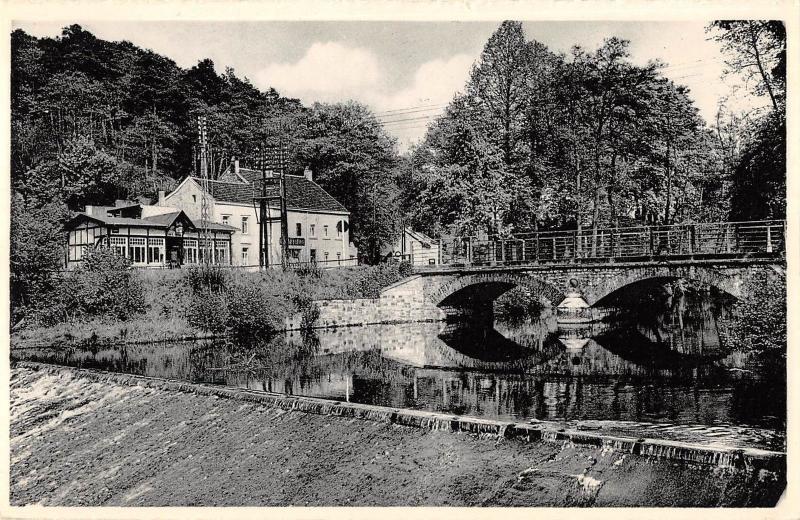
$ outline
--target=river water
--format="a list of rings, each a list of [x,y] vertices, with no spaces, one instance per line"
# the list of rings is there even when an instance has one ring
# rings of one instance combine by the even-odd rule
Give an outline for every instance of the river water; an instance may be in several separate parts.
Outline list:
[[[521,320],[481,325],[422,323],[368,326],[318,330],[311,334],[290,333],[252,342],[201,342],[148,345],[126,345],[115,348],[13,350],[11,359],[23,359],[143,375],[235,386],[272,392],[329,398],[337,400],[517,421],[546,421],[587,428],[609,427],[622,434],[694,440],[777,450],[785,450],[786,384],[782,373],[765,377],[750,369],[744,355],[722,348],[715,307],[703,304],[651,320],[619,321],[582,326],[560,326],[547,314]]]

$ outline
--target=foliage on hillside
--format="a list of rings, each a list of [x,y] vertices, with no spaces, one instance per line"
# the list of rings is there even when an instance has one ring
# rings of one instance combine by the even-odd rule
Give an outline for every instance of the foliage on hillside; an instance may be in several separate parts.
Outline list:
[[[260,90],[229,68],[219,75],[208,58],[185,70],[170,59],[127,42],[111,42],[100,39],[76,25],[70,25],[56,38],[36,38],[19,29],[12,32],[12,134],[11,167],[12,189],[23,197],[26,208],[36,208],[46,201],[62,201],[73,211],[87,204],[108,204],[119,198],[151,200],[159,189],[170,190],[178,180],[197,171],[196,136],[198,115],[207,117],[210,175],[217,178],[235,157],[245,166],[255,166],[257,146],[274,138],[276,125],[282,125],[289,152],[289,173],[301,173],[307,165],[313,169],[316,181],[350,209],[353,240],[367,254],[374,258],[382,245],[395,236],[393,203],[396,193],[391,174],[396,158],[394,140],[384,131],[372,113],[358,103],[318,104],[306,108],[297,100],[280,96],[274,89]]]

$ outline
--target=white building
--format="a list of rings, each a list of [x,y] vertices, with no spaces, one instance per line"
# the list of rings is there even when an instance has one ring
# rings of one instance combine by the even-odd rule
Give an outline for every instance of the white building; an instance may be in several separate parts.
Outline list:
[[[390,255],[397,259],[407,261],[416,266],[437,265],[441,264],[440,249],[439,242],[429,237],[423,233],[415,231],[410,228],[404,228],[403,234],[395,240],[389,249],[382,252],[384,257]]]
[[[321,267],[357,265],[357,249],[350,243],[349,228],[350,212],[314,181],[309,170],[304,176],[286,175],[286,197],[290,262],[295,263],[315,263]],[[237,231],[231,238],[232,265],[257,268],[259,264],[260,239],[258,202],[254,203],[254,197],[261,195],[261,172],[238,167],[238,160],[216,180],[209,180],[209,200],[211,220],[216,223],[233,226]],[[176,189],[167,195],[159,194],[159,206],[178,207],[196,222],[200,222],[202,198],[202,179],[188,176]],[[280,210],[278,200],[269,202],[268,247],[270,265],[281,265],[280,236]],[[269,186],[266,193],[271,196],[277,195],[277,186]]]

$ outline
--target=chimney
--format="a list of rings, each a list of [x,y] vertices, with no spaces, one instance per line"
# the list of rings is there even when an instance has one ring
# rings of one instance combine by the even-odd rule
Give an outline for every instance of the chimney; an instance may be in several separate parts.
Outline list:
[[[164,206],[165,192],[164,190],[159,190],[158,193],[158,200],[157,205],[160,206]]]
[[[236,157],[232,157],[231,159],[230,170],[234,175],[238,175],[239,173],[239,161]]]
[[[91,205],[86,205],[84,211],[84,213],[88,215],[92,215],[93,213],[94,207]]]
[[[312,181],[313,181],[313,174],[311,169],[307,166],[306,166],[304,170],[304,176],[307,180]]]

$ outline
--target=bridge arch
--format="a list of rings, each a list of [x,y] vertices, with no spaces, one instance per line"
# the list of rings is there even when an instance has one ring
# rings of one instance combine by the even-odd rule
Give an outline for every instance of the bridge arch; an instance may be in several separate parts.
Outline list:
[[[584,297],[591,306],[601,305],[607,298],[630,286],[651,280],[662,280],[666,281],[684,279],[712,286],[737,299],[741,298],[742,278],[741,273],[734,275],[725,274],[711,267],[689,265],[691,266],[660,266],[633,268],[617,271],[609,276],[599,276],[595,283],[582,288]]]
[[[469,303],[474,303],[477,299],[489,305],[497,298],[514,287],[523,286],[530,289],[533,293],[544,297],[554,305],[564,300],[564,294],[555,285],[545,280],[522,273],[500,272],[480,272],[482,273],[463,274],[448,281],[429,291],[426,295],[426,299],[431,303],[439,307],[455,307]]]

